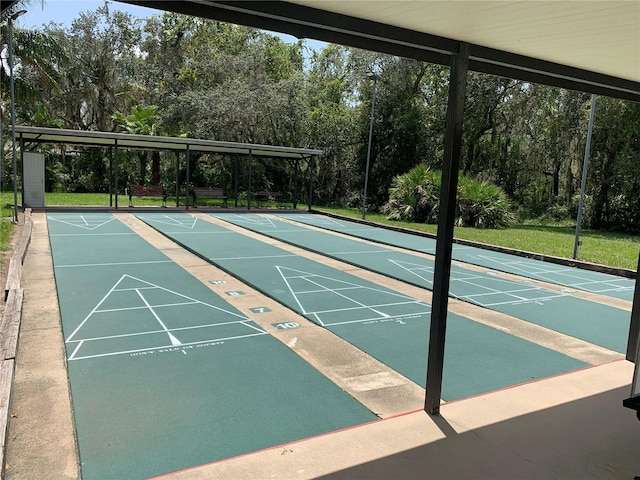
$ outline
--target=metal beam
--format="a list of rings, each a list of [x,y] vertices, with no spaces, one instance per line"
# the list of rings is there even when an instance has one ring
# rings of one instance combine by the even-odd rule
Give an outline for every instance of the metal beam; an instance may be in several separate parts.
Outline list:
[[[27,126],[16,126],[16,132],[23,136],[28,141],[38,143],[57,143],[94,146],[112,146],[117,138],[120,147],[144,150],[161,150],[185,152],[188,146],[191,152],[230,154],[249,154],[250,150],[254,156],[261,157],[289,159],[298,158],[302,155],[319,155],[324,154],[322,150],[242,143],[178,137],[168,137],[108,132],[90,131]]]
[[[452,250],[459,166],[462,140],[463,115],[469,58],[469,45],[461,42],[459,51],[452,59],[449,88],[441,187],[434,274],[426,388],[425,411],[433,415],[439,414],[447,319],[448,297],[450,278]]]
[[[109,165],[109,207],[113,207],[113,152],[113,147],[110,148]],[[63,162],[64,160],[64,155],[63,157]]]
[[[405,57],[436,64],[449,65],[451,56],[457,53],[458,40],[425,33],[284,1],[141,0],[117,0],[123,2],[168,11],[255,27],[289,34],[299,38],[308,38]],[[469,69],[478,72],[634,101],[640,101],[640,83],[590,71],[482,46],[470,44]]]
[[[636,361],[637,348],[640,334],[640,255],[639,255],[634,294],[632,308],[627,349],[626,350],[626,359],[632,362]]]
[[[308,212],[312,210],[313,192],[313,174],[315,166],[314,157],[310,157],[308,161],[308,170],[309,178],[308,191],[307,208]]]
[[[186,165],[185,176],[186,174],[185,183],[185,207],[187,211],[189,208],[189,197],[190,167],[190,149],[187,144],[186,153]]]
[[[251,151],[249,151],[248,162],[248,178],[247,201],[247,210],[251,210],[252,186],[252,156]]]
[[[234,207],[237,208],[238,206],[239,180],[239,174],[238,169],[239,171],[238,163],[239,161],[238,156],[235,156],[234,161],[234,192],[235,196],[234,203]]]
[[[115,208],[118,209],[118,192],[119,166],[118,147],[118,143],[115,139],[113,150],[114,164],[114,178],[115,200]]]
[[[179,207],[180,197],[180,191],[179,180],[180,174],[179,170],[180,160],[180,152],[176,150],[175,155],[176,153],[175,167],[176,171],[175,178],[175,191],[176,203],[176,207]],[[187,202],[188,204],[188,200],[187,198]]]
[[[294,189],[293,193],[292,206],[294,210],[297,208],[298,196],[298,186],[299,164],[299,159],[295,159],[294,162]]]
[[[576,227],[574,246],[573,255],[573,259],[577,259],[580,243],[580,239],[579,241],[584,205],[585,193],[587,176],[590,152],[594,121],[597,95],[592,94],[591,99],[590,113],[585,151],[583,162],[583,166],[580,191],[580,198],[578,208]]]

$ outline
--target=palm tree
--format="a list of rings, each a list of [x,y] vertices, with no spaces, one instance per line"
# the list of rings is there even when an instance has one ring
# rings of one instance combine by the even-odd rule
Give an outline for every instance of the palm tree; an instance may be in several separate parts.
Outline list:
[[[58,67],[64,63],[66,59],[62,49],[54,37],[45,34],[41,32],[13,27],[14,86],[16,105],[24,105],[34,100],[40,99],[43,91],[49,91],[58,88]],[[3,18],[0,24],[0,50],[2,54],[0,69],[0,187],[4,187],[6,179],[4,157],[5,138],[1,126],[9,122],[8,113],[10,100],[9,95],[11,82],[8,49],[9,24],[5,17],[24,8],[35,2],[24,0],[18,2],[3,12]]]
[[[156,135],[158,128],[158,120],[157,107],[148,105],[138,105],[133,107],[129,115],[125,115],[120,112],[116,112],[112,117],[115,123],[116,131],[132,134],[149,135]],[[159,152],[154,151],[152,157],[152,185],[158,185],[160,182],[160,159]],[[147,152],[142,152],[139,157],[140,161],[140,184],[144,185],[144,179],[146,175],[147,159]]]

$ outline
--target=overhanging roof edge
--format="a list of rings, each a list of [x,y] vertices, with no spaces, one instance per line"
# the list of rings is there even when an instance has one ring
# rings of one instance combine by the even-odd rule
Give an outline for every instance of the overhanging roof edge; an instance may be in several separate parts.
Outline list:
[[[39,143],[61,143],[81,145],[106,146],[116,146],[125,148],[156,149],[176,151],[186,151],[187,145],[191,151],[198,151],[210,153],[230,153],[247,154],[250,150],[254,156],[270,156],[295,159],[301,156],[316,156],[324,154],[322,150],[254,144],[219,141],[178,137],[167,137],[109,132],[89,131],[26,126],[16,126],[16,132],[24,139]]]
[[[458,52],[461,41],[320,9],[286,1],[170,0],[117,0],[122,2],[255,27],[291,34],[299,38],[309,38],[397,55],[437,64],[450,65],[450,56]],[[640,82],[613,76],[477,45],[470,44],[471,55],[469,68],[479,72],[501,76],[640,102]]]

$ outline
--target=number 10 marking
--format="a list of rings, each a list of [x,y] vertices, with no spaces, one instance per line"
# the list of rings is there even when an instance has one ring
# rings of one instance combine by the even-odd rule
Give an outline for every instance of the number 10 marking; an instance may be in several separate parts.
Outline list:
[[[276,323],[271,325],[280,330],[283,329],[291,329],[299,327],[299,324],[296,322],[285,322],[281,323]]]

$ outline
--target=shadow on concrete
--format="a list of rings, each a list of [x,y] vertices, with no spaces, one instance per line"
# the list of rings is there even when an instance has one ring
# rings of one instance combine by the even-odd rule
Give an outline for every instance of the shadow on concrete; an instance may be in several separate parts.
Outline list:
[[[631,479],[640,474],[640,424],[632,411],[622,407],[622,400],[628,396],[628,387],[611,390],[596,395],[458,434],[447,420],[446,404],[441,408],[442,416],[434,421],[446,436],[446,438],[370,462],[319,477],[324,480],[385,479],[510,479]]]

